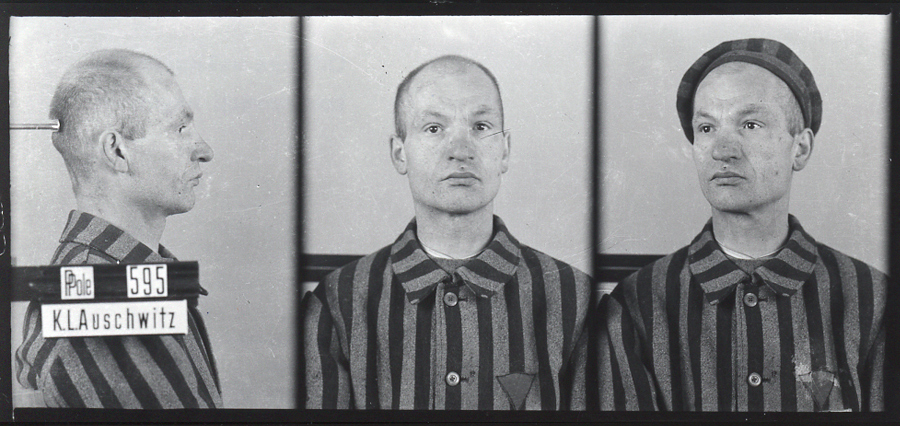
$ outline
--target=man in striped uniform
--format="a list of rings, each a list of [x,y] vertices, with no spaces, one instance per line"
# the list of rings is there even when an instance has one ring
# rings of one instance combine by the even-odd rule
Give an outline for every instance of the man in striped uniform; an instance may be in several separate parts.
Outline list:
[[[60,130],[52,136],[54,146],[62,155],[73,183],[78,209],[71,212],[51,264],[159,263],[175,261],[174,256],[159,244],[167,216],[191,210],[195,201],[193,190],[201,176],[200,163],[212,160],[213,152],[194,129],[191,112],[170,69],[154,58],[127,50],[104,50],[89,55],[66,72],[58,86],[51,105],[50,117],[60,121]],[[188,334],[108,337],[43,338],[40,303],[31,302],[26,313],[24,341],[16,353],[18,381],[25,387],[40,390],[48,407],[135,408],[210,408],[222,406],[218,377],[206,330],[195,300],[189,301]]]
[[[589,276],[517,241],[493,212],[493,202],[508,164],[510,135],[503,127],[502,103],[495,77],[481,64],[460,56],[446,56],[427,62],[410,73],[399,86],[395,102],[396,135],[391,138],[391,160],[399,173],[408,176],[416,216],[394,243],[330,274],[303,302],[304,318],[301,335],[305,343],[300,367],[304,374],[300,389],[307,408],[410,409],[551,410],[584,407],[586,339],[584,327],[590,291]]]
[[[691,244],[651,264],[623,281],[601,305],[602,317],[599,339],[600,409],[609,410],[786,411],[882,411],[884,366],[886,277],[872,267],[814,240],[788,211],[792,172],[802,170],[809,159],[822,114],[821,98],[810,70],[791,50],[779,42],[765,39],[726,41],[703,55],[684,75],[678,92],[677,107],[685,135],[691,143],[702,191],[712,208],[712,218]]]

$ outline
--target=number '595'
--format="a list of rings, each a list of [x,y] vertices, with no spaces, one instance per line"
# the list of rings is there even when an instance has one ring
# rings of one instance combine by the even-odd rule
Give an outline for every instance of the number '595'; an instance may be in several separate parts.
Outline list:
[[[127,268],[127,297],[132,298],[167,297],[167,269],[165,264],[157,265],[129,265]]]

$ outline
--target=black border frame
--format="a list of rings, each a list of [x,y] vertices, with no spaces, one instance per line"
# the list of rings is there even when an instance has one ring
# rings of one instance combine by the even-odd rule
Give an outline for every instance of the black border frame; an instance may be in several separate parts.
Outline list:
[[[0,3],[0,35],[9,41],[9,17],[14,16],[314,16],[337,15],[556,15],[774,14],[891,14],[891,35],[890,84],[892,89],[900,84],[900,3],[854,4],[819,3],[815,4],[676,4],[670,3],[610,4],[571,3],[559,4],[464,3],[447,0],[433,0],[426,3],[400,3],[380,4],[344,3],[294,4],[282,3],[140,3],[136,4],[98,3]],[[511,423],[534,422],[713,421],[802,421],[831,422],[900,420],[900,389],[886,388],[886,413],[719,413],[527,412],[456,412],[452,413],[413,411],[377,412],[357,411],[241,409],[209,410],[114,410],[18,408],[13,419],[11,395],[12,366],[10,356],[3,356],[0,366],[0,421],[115,422],[162,422],[247,423],[256,422],[323,423],[353,423],[394,421],[439,423],[478,422],[498,422]],[[889,309],[888,324],[888,364],[894,377],[900,378],[900,296],[896,284],[890,284],[888,296]],[[900,276],[900,192],[890,191],[888,214],[890,276]],[[6,190],[0,191],[2,234],[8,244],[10,238],[9,137],[8,132],[0,144],[6,154],[0,157],[0,176],[6,177]],[[599,22],[595,17],[593,33],[594,94],[592,99],[593,119],[591,134],[595,141],[599,140],[600,96],[598,84],[602,69],[599,59]],[[889,159],[900,158],[900,93],[892,90],[890,103],[891,143]],[[0,126],[9,127],[9,44],[0,42],[0,56],[7,58],[0,67],[7,84],[0,85],[0,97],[8,101],[0,103]],[[301,42],[298,48],[298,140],[302,140],[303,122],[303,50]],[[601,195],[599,185],[593,184],[591,240],[595,249],[600,239],[598,203]],[[10,254],[7,246],[0,258],[0,282],[10,283]],[[6,285],[0,305],[0,318],[10,318],[11,287]],[[601,150],[599,142],[594,144],[591,177],[597,183]],[[889,172],[891,189],[900,189],[900,168],[891,161]],[[295,185],[302,190],[303,147],[298,152]],[[9,348],[11,329],[0,326],[0,343]],[[297,247],[303,247],[300,219],[295,221]],[[302,215],[303,197],[297,196],[297,219]],[[297,261],[298,277],[303,265]],[[304,22],[300,19],[299,30],[302,34]],[[595,271],[602,261],[595,259]]]

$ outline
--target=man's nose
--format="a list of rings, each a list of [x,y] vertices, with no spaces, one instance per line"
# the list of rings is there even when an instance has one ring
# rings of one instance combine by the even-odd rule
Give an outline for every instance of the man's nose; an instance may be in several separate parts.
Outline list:
[[[448,157],[452,160],[458,160],[465,161],[474,159],[475,155],[474,142],[474,137],[473,132],[466,128],[463,128],[451,133],[448,150]]]
[[[192,161],[207,162],[212,161],[214,154],[213,149],[207,144],[203,138],[198,136],[198,140],[194,151],[192,155]]]
[[[722,129],[716,135],[712,151],[712,159],[719,161],[728,161],[739,158],[741,155],[741,147],[740,142],[735,132]]]

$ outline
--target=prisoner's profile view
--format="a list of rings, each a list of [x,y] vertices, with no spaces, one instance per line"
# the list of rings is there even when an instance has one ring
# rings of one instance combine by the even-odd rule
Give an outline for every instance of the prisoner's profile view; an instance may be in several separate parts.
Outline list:
[[[407,177],[416,215],[395,242],[330,274],[303,301],[301,391],[305,408],[520,410],[584,408],[585,322],[590,290],[589,277],[571,266],[518,242],[494,211],[494,201],[510,163],[511,135],[505,127],[500,88],[494,75],[481,64],[461,56],[443,56],[427,62],[410,72],[398,87],[395,100],[395,133],[390,140],[390,159],[397,172]]]
[[[194,129],[192,111],[175,80],[174,73],[160,61],[142,53],[118,49],[93,52],[67,70],[56,89],[50,109],[50,118],[59,120],[60,130],[52,135],[53,146],[61,153],[70,177],[78,208],[71,211],[51,263],[55,265],[85,264],[158,263],[175,261],[175,256],[159,243],[169,216],[190,211],[196,202],[194,190],[202,178],[201,164],[213,159],[213,151]],[[196,299],[188,299],[188,334],[130,336],[45,338],[42,333],[40,304],[32,301],[26,313],[23,343],[16,352],[17,379],[24,387],[40,390],[47,407],[135,408],[214,408],[222,406],[221,392],[213,354]]]

